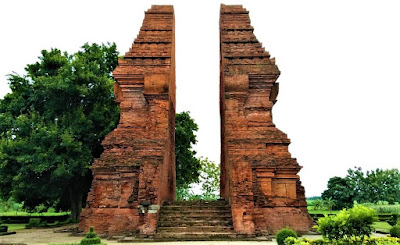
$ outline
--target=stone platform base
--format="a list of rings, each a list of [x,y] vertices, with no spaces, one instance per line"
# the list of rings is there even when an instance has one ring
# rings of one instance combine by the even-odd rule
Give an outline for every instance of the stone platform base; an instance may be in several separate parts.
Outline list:
[[[136,230],[140,222],[143,218],[136,214],[136,215],[131,213],[137,213],[136,209],[105,208],[104,208],[92,208],[88,209],[84,209],[81,215],[81,221],[79,225],[79,231],[87,232],[92,225],[95,229],[96,233],[101,234],[105,234],[112,235],[121,234],[121,231],[129,232],[133,230]]]
[[[255,214],[253,217],[257,230],[267,230],[269,234],[275,234],[281,229],[287,227],[292,229],[301,234],[306,234],[311,230],[312,226],[312,220],[308,213],[299,208],[289,207],[277,207],[273,208],[269,208],[255,209]]]

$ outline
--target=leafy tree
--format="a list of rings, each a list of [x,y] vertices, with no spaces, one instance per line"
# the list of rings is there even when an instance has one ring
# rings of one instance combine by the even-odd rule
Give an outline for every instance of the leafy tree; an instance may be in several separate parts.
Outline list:
[[[382,201],[386,201],[391,204],[400,201],[400,173],[398,169],[383,170],[379,169],[363,172],[361,168],[348,169],[348,173],[345,178],[337,177],[331,178],[328,182],[328,189],[322,193],[322,197],[325,201],[330,198],[334,201],[333,207],[339,209],[346,207],[351,207],[354,202],[362,203]]]
[[[396,202],[400,202],[400,173],[398,169],[393,169],[387,170],[377,169],[374,171],[367,171],[366,176],[366,184],[367,182],[366,194],[367,198],[361,201],[366,202],[372,200],[383,200],[389,202],[390,205]]]
[[[330,198],[335,202],[333,206],[334,209],[341,209],[346,207],[350,207],[353,203],[354,197],[354,191],[351,189],[350,184],[346,178],[336,177],[332,177],[328,182],[328,189],[323,192],[322,195],[322,199],[326,200]]]
[[[198,158],[201,164],[201,168],[199,171],[200,176],[198,186],[189,186],[182,188],[177,189],[177,200],[215,200],[219,198],[220,171],[220,166],[215,163],[216,162],[211,161],[207,158]],[[194,193],[194,189],[198,189],[196,188],[199,187],[201,192],[197,194]]]
[[[176,200],[189,200],[192,195],[194,195],[191,191],[190,186],[189,186],[185,188],[184,187],[178,188],[176,188]]]
[[[27,75],[23,76],[12,73],[9,77],[11,92],[0,101],[0,196],[6,200],[11,196],[18,202],[24,201],[25,208],[32,209],[40,204],[50,207],[56,203],[60,207],[70,206],[71,211],[71,219],[77,220],[91,182],[91,175],[90,166],[94,157],[99,157],[102,152],[101,141],[117,125],[119,114],[118,106],[114,103],[113,91],[113,80],[110,72],[116,67],[118,54],[115,44],[100,45],[94,44],[84,44],[81,50],[74,54],[62,53],[59,49],[43,50],[38,62],[26,66]]]
[[[198,126],[190,116],[189,111],[176,114],[175,120],[175,145],[176,167],[176,187],[179,193],[179,189],[187,189],[191,183],[199,182],[200,171],[201,167],[200,160],[195,157],[196,153],[192,148],[192,147],[197,141],[195,133],[198,129]]]
[[[314,210],[319,210],[323,209],[324,205],[324,201],[321,199],[315,199],[313,202]]]
[[[332,198],[328,198],[324,200],[323,201],[323,205],[327,207],[329,211],[332,211],[333,207],[335,204],[334,200]]]
[[[211,161],[207,158],[203,159],[200,159],[201,165],[200,177],[200,181],[202,184],[202,193],[203,199],[210,200],[214,200],[219,198],[220,176],[220,166]]]

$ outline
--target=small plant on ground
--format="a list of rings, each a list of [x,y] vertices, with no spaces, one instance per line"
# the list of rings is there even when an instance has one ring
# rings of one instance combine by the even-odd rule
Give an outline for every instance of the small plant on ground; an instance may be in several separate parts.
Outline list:
[[[83,245],[100,244],[102,244],[100,239],[97,234],[94,230],[94,227],[90,227],[89,232],[86,234],[85,238],[81,240],[80,244]]]
[[[400,225],[398,224],[396,225],[394,225],[390,230],[390,235],[393,237],[400,238]]]
[[[8,226],[0,225],[0,233],[7,232],[8,232]]]
[[[378,220],[377,216],[376,211],[370,208],[359,205],[355,205],[354,207],[348,210],[344,209],[334,216],[326,216],[318,220],[316,228],[320,232],[321,232],[324,238],[328,238],[330,240],[339,240],[348,238],[353,236],[362,237],[360,238],[368,237],[374,229],[372,226],[374,222]]]
[[[42,223],[41,219],[39,218],[30,218],[29,221],[28,225],[27,223],[25,227],[28,229],[36,227],[44,227],[45,225],[45,223]]]
[[[288,237],[284,240],[284,244],[287,245],[308,245],[311,244],[305,241],[301,240],[300,240],[297,238],[292,237]]]
[[[282,228],[276,235],[276,240],[278,244],[279,245],[285,245],[285,239],[289,237],[293,237],[296,238],[298,237],[296,232],[294,230],[287,228]]]

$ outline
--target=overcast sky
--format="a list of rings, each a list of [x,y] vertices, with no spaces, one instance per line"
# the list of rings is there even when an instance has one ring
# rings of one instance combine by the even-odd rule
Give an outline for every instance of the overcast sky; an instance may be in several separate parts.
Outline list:
[[[164,1],[158,0],[116,1],[59,1],[0,1],[0,99],[9,91],[6,75],[12,72],[23,74],[25,65],[36,62],[41,50],[55,47],[73,54],[84,43],[116,42],[119,51],[123,54],[128,50],[139,31],[146,10],[153,4],[173,4],[175,9],[176,27],[176,63],[177,111],[189,111],[199,126],[197,150],[199,156],[207,157],[219,163],[220,149],[219,84],[219,15],[220,3],[231,4],[243,4],[250,12],[250,17],[258,39],[276,60],[277,65],[281,71],[278,101],[273,110],[274,121],[278,128],[286,132],[291,140],[290,151],[303,167],[300,174],[307,196],[319,195],[325,189],[329,177],[344,176],[348,168],[359,165],[364,169],[387,168],[400,168],[400,94],[400,2],[396,0],[343,0],[327,1],[315,0],[287,1],[283,0],[269,1],[244,0],[238,1],[200,0]]]

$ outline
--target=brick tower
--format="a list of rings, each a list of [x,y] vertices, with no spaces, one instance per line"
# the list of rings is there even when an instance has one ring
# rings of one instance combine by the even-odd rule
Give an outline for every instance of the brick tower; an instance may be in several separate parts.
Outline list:
[[[301,168],[288,151],[290,141],[285,133],[276,128],[272,119],[272,108],[276,101],[278,90],[278,85],[276,81],[280,73],[274,59],[270,59],[270,55],[264,49],[253,33],[248,12],[241,6],[234,6],[222,5],[220,16],[220,82],[221,140],[221,196],[230,202],[232,206],[233,222],[235,231],[239,233],[252,234],[256,232],[267,231],[273,233],[284,227],[290,227],[298,231],[309,231],[312,223],[307,211],[304,190],[301,184],[298,174]]]
[[[94,178],[86,206],[81,215],[80,229],[87,231],[89,226],[94,226],[99,233],[118,234],[127,231],[139,231],[143,233],[152,233],[156,230],[159,208],[164,202],[174,200],[175,196],[175,166],[174,143],[175,121],[175,67],[174,12],[172,6],[154,6],[145,13],[143,24],[137,37],[131,48],[120,61],[113,73],[116,82],[114,86],[116,100],[120,105],[121,112],[119,126],[108,135],[102,143],[104,151],[99,159],[95,159],[92,169]]]

